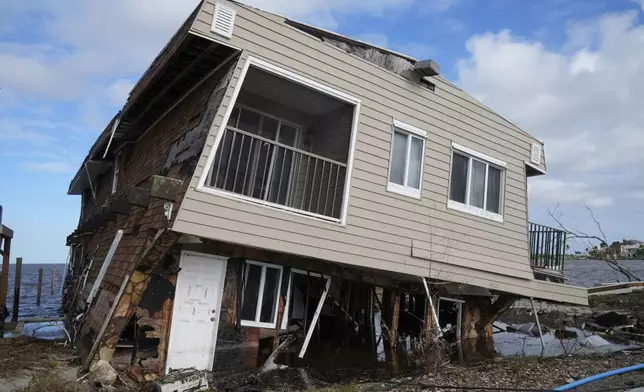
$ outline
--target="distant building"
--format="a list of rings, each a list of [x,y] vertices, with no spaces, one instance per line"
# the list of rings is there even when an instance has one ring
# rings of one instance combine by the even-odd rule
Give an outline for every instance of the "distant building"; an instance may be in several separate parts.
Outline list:
[[[644,243],[636,240],[634,244],[624,245],[621,246],[621,253],[623,257],[634,258],[636,257],[638,252],[641,248]]]

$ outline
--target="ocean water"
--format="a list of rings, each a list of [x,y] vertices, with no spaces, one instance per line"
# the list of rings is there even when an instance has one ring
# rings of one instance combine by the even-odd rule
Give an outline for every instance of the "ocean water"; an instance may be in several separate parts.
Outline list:
[[[605,262],[597,260],[566,260],[564,266],[565,274],[569,279],[567,284],[584,287],[593,287],[605,283],[616,283],[629,281],[624,276],[610,267]],[[636,276],[644,280],[644,260],[624,260],[618,262],[621,266],[627,269]]]
[[[19,319],[47,317],[56,317],[61,315],[61,292],[64,264],[22,264],[22,279],[20,301]],[[592,287],[604,283],[615,283],[625,281],[624,277],[609,267],[605,262],[596,260],[567,260],[565,264],[565,274],[569,279],[568,284],[585,287]],[[621,265],[627,268],[637,276],[644,278],[644,261],[634,260],[619,261]],[[15,265],[11,264],[9,270],[9,284],[7,304],[9,311],[12,311],[13,298],[14,294]],[[38,271],[41,267],[43,271],[43,280],[40,306],[36,306]],[[56,269],[54,294],[51,293],[52,268]]]
[[[56,317],[61,315],[61,289],[65,264],[22,264],[20,299],[19,320],[31,318]],[[14,295],[15,265],[11,264],[9,270],[9,282],[7,294],[7,306],[10,313],[12,312]],[[40,306],[36,306],[38,274],[39,268],[43,268],[43,276],[41,298]],[[53,296],[51,290],[52,275],[52,269],[56,269],[54,293]],[[11,314],[7,319],[11,320]]]

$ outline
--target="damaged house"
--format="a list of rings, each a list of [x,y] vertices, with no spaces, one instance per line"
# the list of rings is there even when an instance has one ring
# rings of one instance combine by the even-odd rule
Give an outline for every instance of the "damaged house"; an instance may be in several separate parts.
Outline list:
[[[126,104],[100,134],[71,183],[68,194],[82,196],[79,226],[66,240],[72,254],[65,285],[64,308],[73,321],[76,343],[86,368],[99,358],[126,366],[133,378],[149,381],[179,368],[216,369],[255,367],[287,339],[283,355],[294,361],[322,355],[334,345],[365,345],[374,349],[383,338],[394,349],[402,340],[451,324],[450,334],[474,351],[481,345],[464,343],[492,337],[491,321],[520,297],[587,305],[586,290],[566,285],[563,270],[566,233],[528,222],[527,180],[547,173],[542,143],[444,79],[436,65],[227,0],[205,0],[197,7],[135,85]]]

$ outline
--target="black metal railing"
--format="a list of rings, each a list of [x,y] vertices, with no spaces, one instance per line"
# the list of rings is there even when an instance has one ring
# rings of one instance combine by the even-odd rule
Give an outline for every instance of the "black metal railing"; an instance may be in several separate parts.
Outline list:
[[[566,248],[567,232],[546,226],[533,223],[529,223],[529,233],[530,255],[531,266],[535,268],[539,268],[551,270],[563,273]]]
[[[232,127],[227,127],[215,157],[208,185],[215,188],[253,199],[259,202],[282,206],[294,211],[300,211],[335,219],[340,219],[345,182],[346,164]]]

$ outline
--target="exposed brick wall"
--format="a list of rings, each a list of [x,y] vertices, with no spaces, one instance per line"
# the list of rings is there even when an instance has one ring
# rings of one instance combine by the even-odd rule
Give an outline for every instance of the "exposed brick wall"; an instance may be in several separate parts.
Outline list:
[[[236,62],[231,62],[230,68],[224,67],[190,94],[134,144],[123,147],[116,195],[111,195],[112,173],[104,174],[97,182],[97,202],[101,205],[111,197],[125,197],[133,187],[149,188],[149,181],[152,175],[158,174],[183,180],[187,188],[214,116],[220,105]],[[86,263],[98,245],[96,256],[90,272],[87,286],[91,287],[110,247],[117,230],[123,230],[123,236],[101,283],[101,290],[91,307],[80,335],[79,351],[83,359],[87,356],[103,325],[107,314],[115,301],[119,301],[116,314],[108,324],[109,344],[118,337],[137,305],[123,304],[123,296],[117,299],[117,294],[124,282],[128,285],[124,296],[130,298],[127,292],[133,276],[149,268],[151,263],[155,263],[162,259],[178,237],[177,233],[166,232],[155,242],[155,236],[160,230],[168,227],[169,222],[164,209],[165,200],[152,199],[148,207],[132,207],[128,215],[119,215],[116,221],[107,223],[85,239]],[[185,188],[173,205],[176,212],[185,192]],[[152,245],[149,253],[144,251]],[[115,144],[114,149],[122,148]],[[125,312],[122,306],[128,306]],[[144,290],[145,285],[138,288]]]

